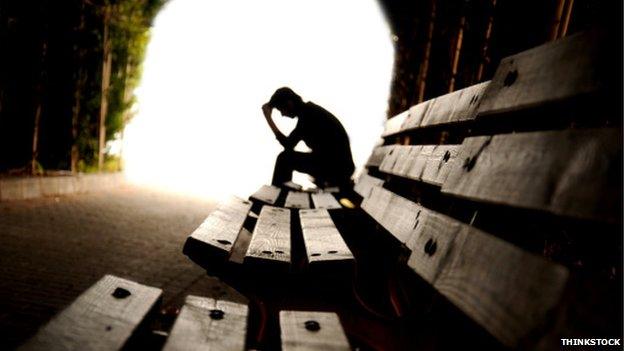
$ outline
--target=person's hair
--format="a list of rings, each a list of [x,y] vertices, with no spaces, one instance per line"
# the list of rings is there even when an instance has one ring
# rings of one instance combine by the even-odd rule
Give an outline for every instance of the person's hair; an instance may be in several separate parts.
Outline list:
[[[283,87],[276,90],[269,100],[269,104],[273,107],[278,108],[278,109],[286,105],[287,101],[293,101],[297,105],[303,103],[302,98],[298,95],[291,89],[287,87]]]

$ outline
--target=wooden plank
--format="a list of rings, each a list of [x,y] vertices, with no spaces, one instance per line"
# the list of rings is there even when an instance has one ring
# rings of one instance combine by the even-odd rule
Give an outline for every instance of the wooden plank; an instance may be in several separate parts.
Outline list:
[[[331,193],[313,193],[311,196],[315,208],[320,209],[338,209],[342,208],[342,207]]]
[[[501,61],[478,109],[478,115],[484,115],[522,109],[598,91],[604,88],[603,84],[608,80],[603,75],[610,71],[604,69],[604,57],[606,53],[606,48],[605,38],[596,32],[572,35],[556,41],[548,43],[506,58]]]
[[[353,263],[354,257],[336,227],[327,210],[321,209],[313,210],[301,210],[299,213],[306,252],[308,261],[311,266],[321,263],[334,263],[338,262],[349,263]]]
[[[110,275],[106,275],[83,293],[68,307],[58,314],[49,322],[39,330],[37,334],[21,347],[21,350],[116,350],[121,349],[144,318],[155,306],[160,301],[162,290]]]
[[[257,262],[272,263],[286,265],[290,265],[291,255],[290,224],[290,210],[286,209],[269,206],[264,206],[257,221],[250,244],[245,257],[245,263]]]
[[[273,186],[268,185],[264,185],[250,197],[251,200],[257,200],[273,205],[275,204],[280,194],[280,188]]]
[[[432,100],[427,111],[422,118],[418,127],[455,123],[474,119],[476,115],[476,110],[487,86],[489,85],[490,81],[486,81],[451,93],[440,96]]]
[[[304,209],[310,208],[310,198],[308,192],[289,191],[285,201],[284,207],[291,208],[306,208]]]
[[[330,312],[292,311],[280,311],[281,346],[283,351],[329,350],[336,351],[340,350],[349,351],[350,347],[337,315]]]
[[[389,191],[380,187],[374,187],[371,197],[364,199],[361,207],[366,212],[389,232],[398,240],[405,244],[416,227],[421,206]]]
[[[373,151],[366,164],[367,167],[379,167],[379,166],[386,155],[392,148],[392,146],[378,146],[373,149]]]
[[[224,260],[229,256],[252,205],[250,201],[232,198],[221,204],[215,211],[211,213],[203,223],[188,237],[184,247],[184,253],[193,259],[202,261],[211,259]]]
[[[409,110],[407,110],[391,118],[386,121],[384,131],[382,134],[383,138],[397,133],[402,130],[402,126],[409,114]]]
[[[373,187],[378,186],[382,186],[384,182],[383,180],[371,176],[366,173],[362,173],[359,177],[354,187],[354,191],[364,198],[370,196]]]
[[[462,145],[461,150],[452,166],[452,170],[442,188],[443,192],[474,200],[527,208],[550,211],[555,214],[611,221],[616,221],[619,215],[619,208],[621,153],[621,140],[620,131],[615,128],[524,133],[467,138]]]
[[[460,145],[416,145],[414,146],[394,146],[386,156],[382,162],[379,169],[382,172],[397,175],[411,179],[422,181],[429,184],[440,186],[446,179],[451,169],[453,159],[457,156]]]
[[[462,224],[452,243],[442,268],[433,283],[435,288],[468,316],[487,330],[505,345],[513,349],[519,348],[523,342],[543,332],[550,317],[558,307],[567,283],[569,272],[564,266],[547,261],[541,257],[526,252],[502,240],[467,225]]]
[[[226,301],[216,300],[209,298],[194,296],[187,296],[185,303],[181,310],[163,350],[167,351],[200,350],[220,351],[239,350],[245,350],[245,343],[247,324],[248,309],[247,305]]]
[[[453,163],[459,152],[460,145],[435,145],[431,151],[421,175],[420,180],[426,183],[438,186],[441,186],[446,180],[451,170]]]
[[[409,130],[414,129],[420,127],[423,120],[428,111],[431,106],[431,100],[426,101],[411,107],[409,110],[409,113],[401,129],[404,130]]]
[[[460,229],[461,223],[451,218],[425,208],[421,208],[417,214],[417,221],[415,224],[415,229],[405,245],[412,251],[407,264],[418,274],[430,284],[434,283],[446,260],[447,254],[451,248],[452,243]]]

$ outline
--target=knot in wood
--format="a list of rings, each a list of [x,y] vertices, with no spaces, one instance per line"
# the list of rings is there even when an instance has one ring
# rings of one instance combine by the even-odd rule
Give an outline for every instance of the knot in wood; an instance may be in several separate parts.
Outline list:
[[[434,255],[437,249],[437,243],[431,237],[426,243],[424,249],[424,251],[427,255],[432,256]]]

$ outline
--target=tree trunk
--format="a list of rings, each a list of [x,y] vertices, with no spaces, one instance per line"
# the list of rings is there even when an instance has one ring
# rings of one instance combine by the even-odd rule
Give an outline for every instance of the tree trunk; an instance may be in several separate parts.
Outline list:
[[[436,0],[431,0],[431,8],[430,17],[428,25],[427,38],[426,44],[424,49],[423,58],[422,62],[420,66],[418,82],[418,97],[417,102],[419,103],[424,100],[426,84],[427,77],[429,68],[429,64],[433,37],[435,27],[436,11]]]
[[[78,145],[79,127],[81,108],[82,93],[85,87],[86,81],[86,76],[84,66],[83,68],[85,51],[81,38],[84,34],[85,26],[85,3],[81,2],[80,16],[79,25],[75,31],[76,37],[76,62],[77,72],[75,80],[74,93],[74,103],[72,109],[72,125],[71,127],[72,143],[70,156],[71,172],[76,174],[78,170],[78,162],[80,157]]]
[[[112,63],[112,47],[109,35],[109,28],[111,13],[111,5],[106,5],[104,16],[103,41],[103,58],[101,88],[101,101],[99,119],[99,131],[98,166],[98,170],[102,172],[104,161],[105,153],[104,153],[106,137],[106,118],[108,110],[108,93],[110,84],[110,80]]]

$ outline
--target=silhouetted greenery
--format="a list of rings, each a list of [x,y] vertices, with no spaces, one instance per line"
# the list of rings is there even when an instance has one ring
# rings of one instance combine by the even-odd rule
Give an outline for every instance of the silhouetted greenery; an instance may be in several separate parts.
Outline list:
[[[141,67],[152,21],[167,0],[28,0],[22,1],[0,0],[0,104],[0,172],[10,170],[32,171],[31,163],[42,169],[72,169],[72,147],[74,148],[74,170],[89,171],[97,163],[99,122],[102,88],[102,70],[104,62],[104,30],[107,10],[111,14],[108,23],[112,60],[106,120],[106,140],[113,140],[131,117],[129,111],[134,101],[132,92],[140,80]]]

